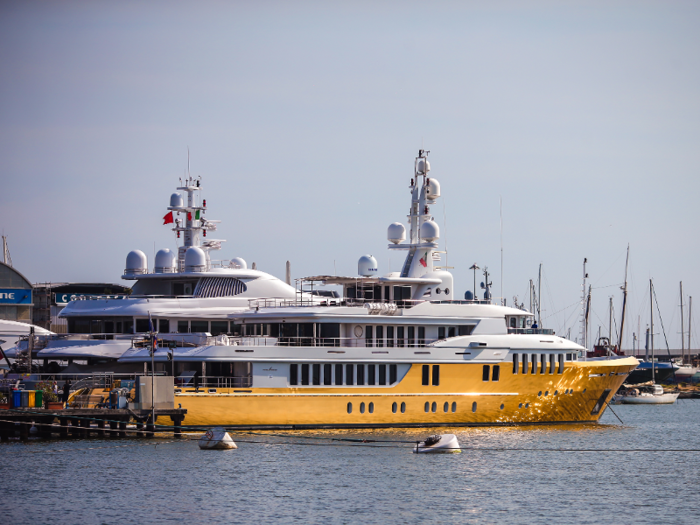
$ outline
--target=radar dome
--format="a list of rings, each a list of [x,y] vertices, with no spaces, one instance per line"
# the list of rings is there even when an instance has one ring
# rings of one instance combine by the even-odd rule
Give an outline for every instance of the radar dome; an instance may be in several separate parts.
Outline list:
[[[465,300],[470,301],[474,300],[474,295],[472,291],[468,290],[467,290],[464,295]]]
[[[403,224],[396,222],[388,226],[388,231],[387,236],[389,241],[395,244],[398,244],[402,242],[406,239],[406,230]]]
[[[373,276],[378,275],[378,271],[377,262],[373,256],[369,255],[364,255],[359,259],[358,264],[358,275],[363,276]]]
[[[230,260],[230,267],[237,269],[247,269],[247,264],[245,260],[243,258],[239,257],[235,257]]]
[[[422,224],[420,231],[422,240],[430,242],[436,241],[439,237],[439,228],[437,224],[432,220],[428,220]]]
[[[156,253],[155,260],[155,273],[175,273],[175,262],[176,256],[174,252],[168,249],[161,249]]]
[[[192,246],[188,248],[185,254],[185,272],[202,272],[206,271],[206,254],[201,248]]]
[[[174,193],[171,195],[170,202],[170,207],[174,207],[179,208],[183,207],[184,205],[183,197],[178,193]]]
[[[147,273],[147,258],[143,251],[135,250],[128,253],[126,260],[126,264],[125,275],[139,275]]]
[[[426,192],[426,196],[428,200],[432,202],[436,200],[440,197],[440,184],[435,178],[430,178],[428,184]]]
[[[422,174],[430,171],[430,165],[429,161],[422,159],[418,161],[417,169],[418,168],[417,172]]]

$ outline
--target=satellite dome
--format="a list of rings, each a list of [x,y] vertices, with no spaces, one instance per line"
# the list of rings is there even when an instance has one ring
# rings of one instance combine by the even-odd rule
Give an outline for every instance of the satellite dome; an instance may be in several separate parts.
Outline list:
[[[437,224],[432,220],[428,220],[422,224],[420,231],[421,235],[421,239],[428,242],[433,242],[439,239],[439,228]]]
[[[417,166],[417,170],[419,174],[424,174],[430,171],[430,165],[429,161],[421,159],[420,161],[419,159]]]
[[[146,274],[148,271],[147,258],[143,251],[137,250],[132,250],[127,256],[126,263],[125,275],[137,275]]]
[[[359,259],[358,264],[358,275],[363,276],[373,276],[378,275],[378,271],[377,262],[373,256],[369,255],[364,255]]]
[[[239,257],[235,257],[230,260],[230,267],[237,269],[247,269],[247,264],[245,260],[243,258]]]
[[[428,184],[426,191],[426,196],[429,201],[433,202],[440,197],[440,184],[435,178],[430,178]]]
[[[388,226],[388,231],[387,236],[389,241],[395,244],[399,244],[406,239],[406,230],[403,224],[396,222]]]
[[[464,293],[465,300],[470,301],[474,300],[474,295],[472,291],[468,290]]]
[[[184,204],[183,197],[178,193],[174,193],[171,195],[170,202],[170,207],[181,208],[185,205]]]
[[[206,254],[201,248],[192,246],[188,248],[185,254],[185,272],[206,272]]]
[[[162,249],[157,252],[155,259],[155,273],[175,273],[175,262],[176,256],[174,252],[168,249]]]

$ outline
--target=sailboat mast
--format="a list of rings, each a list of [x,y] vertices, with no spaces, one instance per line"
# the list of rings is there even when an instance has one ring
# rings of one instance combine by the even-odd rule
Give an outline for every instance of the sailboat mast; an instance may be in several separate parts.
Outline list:
[[[542,265],[540,262],[539,268],[538,281],[537,304],[538,323],[538,327],[542,328],[541,321],[541,275]]]
[[[627,277],[628,273],[629,251],[629,245],[628,243],[627,252],[625,272],[625,278],[623,288],[623,299],[620,329],[618,344],[618,352],[622,351],[623,336],[623,332],[625,320],[626,311],[627,293]]]
[[[684,326],[683,303],[683,295],[682,280],[680,283],[680,313],[681,333],[681,337],[682,363],[685,363],[685,356],[684,333]]]
[[[650,344],[651,352],[652,374],[652,382],[656,383],[655,382],[655,373],[654,350],[654,343],[653,314],[653,286],[651,278],[650,280]]]
[[[688,319],[688,351],[689,357],[690,359],[691,351],[691,323],[692,301],[692,296],[689,297]]]

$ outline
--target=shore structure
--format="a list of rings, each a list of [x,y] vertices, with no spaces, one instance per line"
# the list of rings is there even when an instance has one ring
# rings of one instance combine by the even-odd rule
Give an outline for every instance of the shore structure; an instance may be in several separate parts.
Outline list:
[[[154,359],[157,372],[166,373],[177,362],[175,403],[187,410],[188,425],[236,428],[306,428],[419,427],[449,425],[505,425],[596,422],[615,392],[639,362],[634,357],[612,356],[583,360],[586,349],[545,329],[533,327],[532,313],[493,303],[487,274],[483,300],[467,294],[464,300],[456,299],[453,277],[446,267],[440,267],[439,228],[429,209],[441,196],[440,182],[429,176],[428,152],[421,150],[414,163],[407,233],[403,223],[394,223],[388,228],[389,249],[408,252],[401,271],[380,276],[375,258],[366,254],[358,263],[358,277],[318,275],[300,279],[294,298],[261,297],[249,301],[248,308],[229,312],[226,318],[237,333],[203,344],[156,350],[152,357],[149,349],[133,348],[122,354],[118,362],[145,365]],[[342,296],[318,293],[318,285],[342,286]]]

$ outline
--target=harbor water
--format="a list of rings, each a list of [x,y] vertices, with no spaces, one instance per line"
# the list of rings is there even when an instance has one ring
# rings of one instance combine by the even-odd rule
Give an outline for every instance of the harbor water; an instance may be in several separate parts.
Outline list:
[[[7,524],[218,523],[493,523],[657,524],[690,522],[700,515],[697,493],[700,470],[700,400],[682,400],[672,406],[613,406],[622,424],[608,408],[599,424],[497,428],[469,428],[231,433],[239,448],[231,451],[200,451],[195,436],[177,442],[165,434],[153,439],[28,440],[0,443],[0,477],[3,481],[2,522]],[[412,443],[433,433],[455,433],[465,449],[461,454],[412,454]],[[378,440],[365,443],[345,439]]]

